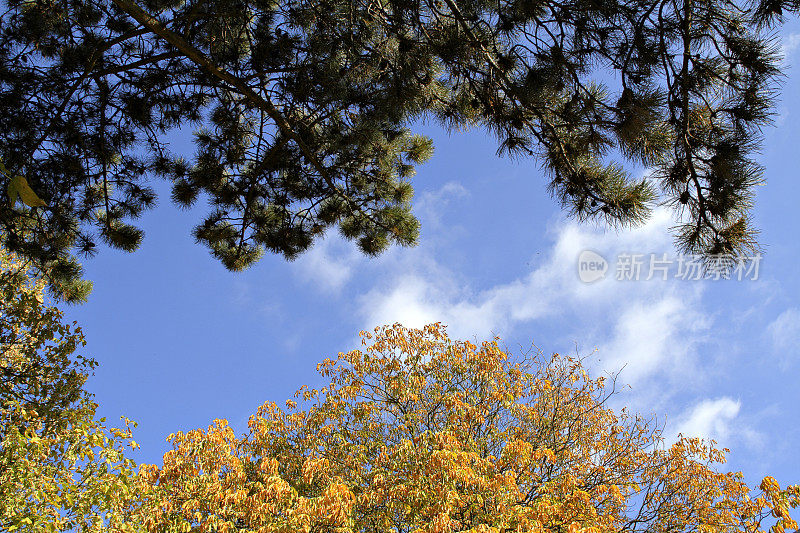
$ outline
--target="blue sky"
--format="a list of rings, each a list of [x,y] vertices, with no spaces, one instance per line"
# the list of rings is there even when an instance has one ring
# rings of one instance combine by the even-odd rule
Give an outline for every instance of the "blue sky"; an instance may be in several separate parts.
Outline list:
[[[439,320],[449,325],[450,336],[483,339],[497,333],[512,351],[535,344],[541,351],[583,354],[595,372],[622,370],[621,381],[629,385],[617,398],[615,408],[624,405],[666,421],[667,436],[683,433],[715,439],[730,450],[729,469],[744,471],[752,485],[770,473],[782,484],[800,482],[800,383],[800,262],[797,142],[800,135],[800,24],[783,27],[787,74],[776,127],[769,129],[761,158],[769,184],[758,191],[755,219],[765,251],[756,280],[693,281],[674,278],[676,263],[665,280],[618,281],[615,270],[619,253],[644,254],[644,279],[650,253],[677,259],[668,230],[672,215],[659,209],[647,225],[632,231],[608,231],[567,220],[547,193],[536,161],[511,161],[495,157],[495,142],[480,131],[447,136],[433,126],[422,128],[435,139],[436,154],[415,176],[415,210],[423,225],[417,248],[395,248],[376,259],[367,259],[333,233],[292,264],[270,255],[242,274],[228,272],[191,238],[191,229],[205,211],[202,205],[189,212],[176,209],[162,193],[160,207],[142,217],[146,236],[141,249],[132,255],[106,249],[84,266],[95,287],[88,303],[67,309],[67,317],[81,323],[88,340],[88,353],[101,363],[89,386],[110,422],[124,415],[139,422],[134,438],[143,446],[133,457],[140,462],[159,462],[168,433],[208,426],[214,418],[226,418],[239,429],[263,401],[283,402],[301,384],[317,384],[316,363],[358,345],[357,331],[398,320],[411,327]],[[578,255],[589,248],[609,262],[606,278],[590,284],[579,281]],[[177,138],[175,147],[189,146],[191,138]]]

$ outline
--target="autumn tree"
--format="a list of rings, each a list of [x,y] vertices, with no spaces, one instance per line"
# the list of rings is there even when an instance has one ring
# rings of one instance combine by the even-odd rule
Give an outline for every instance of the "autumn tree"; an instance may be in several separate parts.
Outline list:
[[[642,222],[656,203],[671,204],[682,217],[675,236],[682,250],[709,254],[742,253],[757,247],[749,220],[754,186],[762,182],[762,170],[752,157],[771,114],[779,62],[777,47],[765,26],[797,6],[795,1],[769,0],[756,5],[730,0],[501,0],[188,0],[9,0],[0,18],[0,153],[7,170],[1,180],[22,176],[42,201],[38,206],[0,204],[0,235],[6,246],[39,267],[70,299],[84,298],[89,286],[76,286],[81,267],[71,253],[94,254],[99,240],[123,250],[135,250],[144,235],[132,222],[157,201],[149,179],[160,176],[172,183],[172,201],[185,208],[206,197],[211,208],[194,233],[229,269],[243,269],[267,250],[292,259],[333,226],[371,255],[392,244],[414,244],[419,226],[410,210],[414,167],[431,156],[431,140],[409,131],[421,119],[434,119],[448,128],[480,127],[496,136],[499,152],[540,162],[555,198],[576,217],[625,226]],[[195,129],[196,153],[171,153],[166,138],[168,131]]]
[[[78,354],[86,342],[80,329],[64,323],[62,313],[45,301],[43,282],[29,277],[23,263],[0,247],[0,530],[33,532],[64,531],[101,531],[107,524],[114,524],[114,509],[131,497],[127,480],[133,476],[133,464],[124,454],[126,447],[136,445],[130,438],[130,430],[126,425],[121,429],[109,428],[95,416],[96,405],[82,386],[95,365],[95,361]]]
[[[142,466],[137,482],[141,501],[127,519],[149,531],[358,532],[362,533],[527,532],[597,533],[608,532],[781,532],[798,527],[787,512],[800,503],[800,485],[781,490],[773,478],[765,478],[758,489],[749,489],[740,474],[718,471],[726,455],[711,442],[682,438],[672,444],[664,443],[660,429],[651,420],[610,409],[606,403],[614,392],[613,381],[589,376],[578,359],[558,355],[512,358],[494,341],[478,345],[449,339],[439,324],[416,330],[395,325],[363,334],[364,349],[343,353],[317,367],[326,385],[319,389],[302,387],[285,408],[269,402],[250,418],[248,432],[238,437],[223,419],[207,428],[173,435],[162,466]]]

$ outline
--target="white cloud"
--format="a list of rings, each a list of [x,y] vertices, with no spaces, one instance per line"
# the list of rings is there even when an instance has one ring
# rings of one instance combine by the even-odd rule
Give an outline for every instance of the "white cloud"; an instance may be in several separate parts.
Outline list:
[[[782,313],[771,323],[767,327],[767,332],[771,340],[773,348],[780,356],[781,365],[785,367],[791,361],[796,357],[800,343],[800,309],[796,308],[789,308]]]
[[[351,280],[356,269],[367,262],[353,242],[349,242],[337,235],[328,235],[324,239],[317,241],[311,249],[300,256],[295,263],[295,271],[303,280],[315,285],[329,293],[338,293]],[[442,208],[452,199],[467,196],[469,192],[457,182],[450,181],[437,190],[422,192],[414,205],[414,210],[418,217],[424,219],[426,227],[434,226],[439,228]],[[379,258],[371,261],[377,264],[385,264],[395,250],[391,250]],[[404,316],[411,317],[407,312]]]
[[[349,243],[334,246],[326,241],[306,267],[305,274],[329,278],[333,290],[343,285],[358,271],[360,295],[355,299],[362,329],[398,322],[413,328],[437,321],[444,323],[454,338],[486,338],[496,333],[507,340],[513,334],[522,334],[548,321],[557,321],[559,338],[549,340],[548,350],[577,342],[581,355],[598,349],[590,362],[598,371],[621,372],[621,382],[635,387],[631,394],[618,398],[637,411],[672,411],[672,399],[692,388],[703,388],[711,372],[725,372],[714,367],[715,352],[703,349],[703,357],[698,356],[701,346],[708,342],[713,318],[702,305],[703,286],[702,282],[658,279],[645,280],[650,253],[676,258],[669,231],[675,220],[667,209],[657,209],[647,225],[618,233],[559,219],[546,230],[552,245],[535,256],[531,273],[481,286],[485,279],[467,278],[456,268],[440,263],[442,240],[449,227],[415,249],[392,250],[375,261],[362,261]],[[440,216],[440,207],[453,198],[467,194],[461,186],[450,182],[437,191],[421,194],[419,202],[423,225],[432,216]],[[579,281],[577,258],[586,249],[595,251],[610,263],[605,279],[589,284]],[[617,281],[615,259],[622,253],[644,254],[640,281]],[[700,427],[697,416],[688,428]]]
[[[781,36],[781,40],[780,53],[782,62],[785,67],[792,64],[793,57],[800,46],[800,33],[789,33]],[[777,113],[774,120],[776,128],[783,126],[791,115],[790,107],[784,103],[780,103],[777,108]]]
[[[800,46],[800,33],[791,33],[793,34],[784,35],[782,36],[781,53],[785,61],[789,61],[790,57]]]
[[[477,323],[468,319],[461,329],[454,320],[457,315],[469,314],[471,304],[464,302],[453,304],[457,297],[452,286],[446,283],[438,284],[418,274],[410,274],[399,277],[391,286],[384,289],[373,289],[360,298],[362,313],[367,317],[368,329],[378,325],[399,322],[408,327],[420,327],[426,324],[439,321],[448,324],[456,323],[459,330],[473,328],[473,332],[482,329],[486,324],[485,320]]]
[[[672,342],[677,334],[698,329],[704,323],[686,309],[695,297],[679,296],[690,291],[689,282],[677,289],[659,280],[623,282],[614,281],[613,264],[605,279],[593,284],[582,283],[577,276],[577,259],[583,249],[594,249],[610,262],[621,252],[657,252],[671,250],[667,229],[673,220],[666,210],[658,210],[646,226],[619,234],[590,229],[575,223],[560,222],[548,230],[555,243],[536,268],[526,276],[477,290],[458,279],[460,275],[441,266],[424,249],[398,263],[382,284],[369,290],[359,301],[366,328],[398,321],[410,326],[418,326],[435,319],[449,325],[451,334],[458,336],[485,336],[495,333],[503,333],[522,323],[565,315],[592,315],[607,321],[613,326],[617,317],[635,315],[639,324],[616,332],[626,338],[605,344],[622,348],[637,345],[637,353],[643,353],[635,334],[644,327],[648,316],[653,317],[642,340]],[[661,345],[656,352],[663,353],[667,348]]]
[[[425,227],[429,229],[438,229],[441,225],[441,214],[443,207],[447,205],[453,199],[462,198],[468,196],[469,192],[464,186],[454,180],[446,183],[436,191],[426,191],[420,194],[414,204],[414,211],[417,216],[425,221]]]
[[[647,269],[643,268],[640,281],[619,281],[615,279],[614,262],[619,253],[663,254],[674,257],[668,229],[674,222],[669,212],[662,209],[655,212],[649,223],[637,229],[618,233],[595,230],[573,222],[558,221],[548,229],[553,245],[541,253],[531,273],[478,290],[458,273],[442,266],[434,258],[434,254],[420,248],[402,259],[391,259],[380,282],[361,295],[358,301],[364,329],[395,322],[414,328],[437,320],[448,325],[449,334],[457,338],[486,338],[496,333],[507,340],[513,331],[548,320],[558,320],[561,339],[551,339],[548,348],[558,348],[553,342],[576,343],[584,356],[597,347],[597,353],[589,362],[598,371],[614,373],[621,370],[621,382],[633,386],[635,390],[617,399],[638,411],[670,410],[672,397],[693,387],[701,388],[714,358],[713,352],[698,358],[698,348],[706,341],[713,321],[701,304],[703,289],[699,282],[655,279],[646,281]],[[590,284],[579,281],[577,260],[582,250],[593,249],[611,263],[606,279]],[[642,262],[648,264],[649,255]]]
[[[579,355],[594,353],[587,362],[593,374],[622,371],[616,388],[622,393],[612,398],[609,408],[628,407],[632,412],[669,414],[668,434],[674,439],[678,433],[717,440],[721,445],[734,439],[752,449],[762,449],[766,438],[755,429],[764,424],[757,416],[742,420],[741,403],[718,386],[732,371],[731,346],[718,336],[725,326],[704,303],[705,290],[716,290],[701,281],[647,279],[650,253],[676,258],[669,231],[675,220],[667,209],[657,209],[648,223],[639,228],[615,233],[560,219],[547,228],[548,245],[531,259],[532,270],[525,275],[497,280],[480,276],[468,277],[458,264],[444,263],[449,237],[459,228],[447,224],[447,212],[440,207],[468,193],[452,182],[438,190],[421,194],[418,204],[423,226],[434,216],[441,227],[415,249],[392,249],[376,260],[362,260],[349,243],[327,246],[320,251],[322,265],[339,265],[345,272],[343,284],[355,277],[349,288],[357,292],[355,313],[362,329],[398,322],[413,328],[437,321],[446,324],[452,338],[481,339],[497,334],[509,341],[530,339],[529,332],[552,331],[557,337],[549,336],[545,350],[567,349],[575,342]],[[589,284],[579,281],[577,260],[582,250],[593,250],[610,263],[605,279]],[[800,310],[785,311],[768,329],[775,345],[800,339]],[[643,254],[640,281],[617,281],[615,267],[618,254]],[[682,404],[699,394],[704,394],[682,411]]]
[[[740,412],[741,402],[728,397],[722,397],[715,399],[706,399],[701,401],[685,411],[678,419],[675,431],[675,436],[679,433],[686,437],[696,437],[715,440],[721,445],[730,438],[732,431],[732,422]],[[740,426],[736,431],[741,432],[746,428]]]
[[[622,369],[621,375],[625,382],[634,385],[641,385],[642,381],[658,373],[681,377],[686,386],[687,365],[691,365],[691,356],[709,328],[711,320],[694,309],[700,294],[685,291],[673,291],[651,301],[635,301],[629,305],[618,315],[613,336],[599,351],[604,360],[603,368],[612,373]]]
[[[300,256],[295,263],[299,275],[309,282],[328,292],[337,293],[351,279],[355,268],[362,259],[353,244],[349,243],[338,237],[329,236],[315,244],[311,249]]]

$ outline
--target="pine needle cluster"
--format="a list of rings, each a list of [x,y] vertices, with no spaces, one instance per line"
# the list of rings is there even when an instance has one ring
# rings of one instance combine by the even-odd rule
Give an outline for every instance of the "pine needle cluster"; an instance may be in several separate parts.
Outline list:
[[[413,245],[420,226],[410,210],[414,168],[432,155],[432,141],[408,129],[421,118],[435,119],[449,128],[482,127],[496,137],[500,154],[534,157],[546,170],[552,195],[575,216],[621,226],[642,223],[657,203],[671,204],[682,216],[675,236],[683,252],[738,255],[758,248],[750,220],[754,189],[764,178],[754,156],[773,111],[781,58],[767,27],[797,5],[778,0],[751,6],[727,0],[156,0],[10,0],[0,22],[0,156],[12,173],[23,175],[46,206],[0,206],[0,233],[7,248],[37,265],[67,297],[81,298],[80,268],[73,254],[94,255],[98,242],[127,251],[137,249],[144,235],[134,221],[157,200],[150,180],[160,176],[172,184],[172,201],[183,208],[204,200],[211,206],[193,233],[230,270],[244,269],[267,251],[293,259],[333,226],[368,254],[378,254],[392,244]],[[189,126],[196,128],[194,154],[172,153],[165,139],[168,131]]]

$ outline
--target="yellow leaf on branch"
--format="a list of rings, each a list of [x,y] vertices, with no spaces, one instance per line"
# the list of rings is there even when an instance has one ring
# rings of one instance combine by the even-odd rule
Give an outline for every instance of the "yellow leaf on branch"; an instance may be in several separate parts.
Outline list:
[[[10,181],[7,190],[10,202],[12,206],[16,203],[18,199],[21,199],[24,204],[30,207],[36,207],[45,206],[48,204],[35,194],[24,177],[20,175],[15,175]]]

